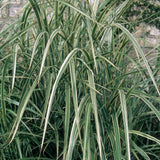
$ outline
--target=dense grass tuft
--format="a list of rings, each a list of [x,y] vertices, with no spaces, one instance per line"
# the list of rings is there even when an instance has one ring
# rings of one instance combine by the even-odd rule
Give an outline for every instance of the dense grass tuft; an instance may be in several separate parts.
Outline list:
[[[99,159],[103,160],[108,159],[121,160],[119,159],[137,160],[135,159],[155,160],[159,160],[160,142],[160,109],[159,88],[160,84],[159,71],[160,68],[159,53],[154,57],[154,63],[150,63],[137,41],[129,30],[131,26],[123,21],[123,14],[132,2],[128,0],[125,0],[122,4],[118,5],[117,0],[100,1],[96,0],[91,6],[87,1],[83,2],[76,0],[65,1],[61,0],[52,1],[46,0],[41,1],[29,0],[25,5],[23,14],[21,18],[12,24],[5,27],[0,33],[0,124],[0,156],[2,160],[25,159],[33,160],[38,158],[42,160],[57,159],[70,160],[74,159],[91,160]]]

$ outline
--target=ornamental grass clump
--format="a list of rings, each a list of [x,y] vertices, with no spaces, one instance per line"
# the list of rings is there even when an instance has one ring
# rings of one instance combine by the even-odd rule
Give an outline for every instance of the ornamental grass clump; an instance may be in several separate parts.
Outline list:
[[[1,118],[0,125],[0,156],[4,160],[11,159],[46,159],[57,159],[70,160],[74,159],[91,160],[98,159],[102,160],[109,159],[119,160],[122,159],[133,160],[138,159],[155,160],[159,158],[160,144],[160,127],[159,122],[160,118],[159,105],[160,105],[159,92],[160,81],[158,73],[160,68],[158,54],[155,59],[155,63],[150,64],[139,44],[130,31],[131,26],[123,19],[123,15],[131,4],[131,0],[126,0],[118,6],[117,0],[100,1],[96,0],[91,4],[87,1],[82,2],[77,0],[73,1],[68,1],[58,0],[54,1],[44,0],[42,1],[30,0],[25,5],[22,17],[10,25],[3,29],[0,33],[0,102],[0,114]]]

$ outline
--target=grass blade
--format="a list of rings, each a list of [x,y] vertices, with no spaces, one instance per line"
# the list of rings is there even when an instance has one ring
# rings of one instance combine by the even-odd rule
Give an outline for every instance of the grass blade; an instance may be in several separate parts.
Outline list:
[[[65,5],[71,8],[82,15],[93,21],[96,21],[93,19],[88,15],[82,11],[80,10],[76,7],[69,3],[65,1],[59,0],[56,1],[60,2]]]
[[[90,122],[89,124],[90,120],[91,106],[90,102],[88,105],[87,103],[87,109],[85,110],[87,110],[85,114],[86,114],[85,119],[85,123],[84,136],[84,140],[83,155],[83,160],[86,160],[88,158],[85,158],[90,156],[87,156],[88,147],[89,143],[89,126]]]
[[[38,83],[38,79],[37,77],[31,87],[27,90],[23,97],[18,109],[17,114],[17,115],[16,119],[12,128],[12,130],[9,137],[10,137],[12,133],[13,133],[13,134],[9,143],[10,144],[13,140],[15,136],[19,126],[21,120],[27,105],[30,98],[34,90]]]
[[[48,102],[51,90],[52,84],[52,75],[49,75],[48,86],[47,85],[46,96],[45,101],[44,108],[43,112],[42,117],[40,128],[42,127],[45,117],[47,109]]]
[[[160,145],[160,140],[148,134],[138,131],[134,130],[130,130],[129,133],[131,134],[135,134],[150,140],[155,142]]]
[[[8,45],[12,42],[16,41],[20,36],[24,34],[32,27],[34,27],[32,26],[36,23],[33,23],[28,26],[23,30],[11,37],[5,42],[0,46],[0,50],[7,46]]]
[[[104,60],[111,65],[116,69],[119,71],[120,71],[118,67],[116,67],[113,63],[103,56],[101,56],[99,55],[98,57]]]
[[[18,45],[16,45],[14,55],[14,61],[13,65],[14,63],[13,72],[12,85],[12,89],[13,91],[15,81],[16,69],[17,61],[17,57]]]
[[[118,5],[118,9],[117,7],[115,14],[116,12],[116,18],[117,16],[118,15],[122,12],[123,9],[127,8],[127,4],[128,4],[130,0],[128,0],[124,1],[119,7]]]
[[[38,36],[34,44],[32,53],[29,67],[29,70],[32,64],[32,62],[36,53],[36,48],[37,50],[38,43],[43,35],[44,34],[48,32],[41,32]]]
[[[121,104],[121,108],[123,117],[124,129],[126,142],[127,152],[127,159],[130,160],[131,160],[130,149],[129,134],[128,124],[127,111],[126,100],[125,95],[123,90],[119,90],[120,100]]]
[[[64,132],[64,136],[65,134],[64,139],[64,145],[63,156],[63,160],[67,159],[66,158],[66,155],[68,143],[69,132],[70,120],[70,89],[69,85],[66,85],[65,92],[65,100],[66,104],[65,111],[65,117]]]
[[[61,66],[60,70],[59,71],[53,86],[52,89],[49,100],[47,111],[46,116],[44,129],[43,134],[41,145],[41,148],[40,153],[41,153],[44,142],[46,132],[47,128],[48,120],[49,122],[49,117],[52,105],[52,104],[56,90],[58,86],[58,84],[62,75],[64,72],[71,59],[76,53],[77,52],[81,50],[76,48],[70,52],[66,58]]]
[[[91,20],[87,19],[87,28],[89,36],[91,47],[93,58],[96,70],[98,72],[97,68],[97,64],[96,59],[94,46],[92,36],[91,26],[90,21]]]
[[[149,74],[156,89],[158,94],[159,94],[160,97],[160,93],[157,85],[153,75],[152,71],[146,58],[143,51],[136,40],[130,32],[124,27],[120,24],[118,23],[114,23],[113,26],[117,26],[116,27],[121,29],[127,36],[131,41],[132,42],[134,46],[137,50],[141,56],[144,62]]]
[[[93,9],[93,13],[95,17],[96,15],[99,3],[99,0],[94,0]]]
[[[20,159],[22,159],[22,154],[21,148],[20,144],[21,146],[19,138],[17,136],[16,141],[18,150]]]
[[[45,60],[46,59],[49,48],[52,42],[54,37],[60,32],[60,31],[59,27],[58,29],[54,30],[51,35],[48,41],[45,49],[44,52],[41,64],[39,75],[39,81],[42,73],[42,71],[44,66]]]
[[[5,86],[5,76],[7,68],[7,64],[8,66],[7,62],[7,60],[3,68],[2,74],[1,89],[1,103],[2,113],[3,117],[2,115],[3,125],[6,126],[6,105],[4,100]]]
[[[43,26],[44,26],[42,22],[44,21],[41,20],[42,16],[42,14],[41,16],[42,12],[40,12],[40,10],[39,6],[37,2],[33,0],[29,0],[35,13],[38,23],[40,30],[42,30]]]
[[[144,97],[140,95],[134,94],[133,95],[139,98],[146,104],[147,104],[148,107],[154,112],[160,122],[160,113],[154,106],[151,102]]]
[[[72,93],[73,100],[75,112],[76,122],[79,136],[81,144],[82,146],[81,134],[80,134],[79,119],[79,115],[78,111],[79,113],[78,102],[77,92],[76,81],[76,75],[75,68],[74,59],[71,59],[69,66],[70,66],[70,73],[71,79]]]
[[[151,160],[147,154],[145,154],[147,153],[143,151],[145,150],[143,150],[139,147],[133,142],[132,143],[132,144],[138,153],[141,154],[142,157],[146,160]]]
[[[92,107],[94,112],[94,116],[96,125],[97,139],[99,149],[100,153],[100,158],[101,160],[104,159],[104,155],[102,155],[102,147],[101,143],[102,143],[101,141],[100,128],[98,117],[97,103],[96,100],[96,94],[95,90],[91,89],[93,88],[95,89],[94,77],[92,72],[88,71],[88,78],[89,84],[91,87],[90,92],[92,103]]]
[[[72,160],[73,148],[74,150],[75,143],[78,135],[78,131],[76,122],[76,118],[75,116],[71,131],[70,136],[68,150],[66,158],[66,160]],[[88,100],[88,95],[86,96],[82,99],[80,104],[79,107],[79,115],[78,115],[80,118],[83,111],[84,107],[86,104]]]
[[[112,117],[113,126],[114,132],[115,142],[116,150],[116,154],[115,159],[121,159],[121,147],[120,138],[120,134],[118,120],[117,115],[114,114]]]

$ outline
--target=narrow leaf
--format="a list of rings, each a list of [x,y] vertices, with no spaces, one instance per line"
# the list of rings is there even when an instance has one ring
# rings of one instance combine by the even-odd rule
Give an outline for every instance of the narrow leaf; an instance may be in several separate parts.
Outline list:
[[[12,128],[12,130],[9,137],[10,137],[12,133],[13,133],[13,134],[9,143],[11,143],[13,140],[15,136],[19,126],[21,120],[27,105],[30,98],[34,90],[38,83],[38,77],[37,77],[32,85],[26,92],[24,95],[20,104],[17,112],[17,116],[14,124]]]
[[[137,50],[141,56],[144,62],[149,74],[156,89],[160,97],[160,93],[157,85],[153,75],[152,71],[146,58],[143,51],[136,40],[130,32],[124,27],[120,24],[118,23],[114,23],[113,26],[117,26],[116,27],[121,29],[127,36],[131,41],[132,42],[134,46]]]
[[[17,61],[17,57],[18,45],[16,45],[14,55],[14,61],[13,65],[14,63],[13,72],[12,85],[12,89],[13,91],[15,80],[16,71]]]
[[[160,122],[160,112],[155,108],[157,107],[153,107],[155,106],[148,100],[144,97],[140,95],[134,94],[133,95],[139,98],[146,104],[147,104],[148,107],[154,112]]]
[[[52,42],[54,37],[60,32],[60,31],[59,27],[58,29],[54,30],[51,35],[50,38],[49,38],[45,49],[44,52],[41,64],[39,75],[39,79],[38,82],[40,80],[40,76],[41,76],[45,61],[45,59],[46,59],[49,48]]]
[[[65,117],[64,132],[64,145],[63,156],[63,160],[67,159],[66,158],[67,149],[68,143],[69,132],[70,120],[70,89],[69,85],[66,85],[65,90],[65,101],[66,105],[65,110]]]
[[[101,142],[102,143],[101,141],[100,128],[98,117],[97,103],[96,98],[96,94],[95,90],[91,89],[90,88],[90,93],[92,102],[92,106],[94,113],[95,122],[96,126],[97,140],[100,153],[100,159],[102,160],[104,156],[103,154],[102,156],[102,146]],[[88,77],[89,85],[93,88],[95,88],[94,77],[92,72],[88,71]]]
[[[138,131],[134,130],[130,130],[129,133],[138,135],[145,138],[155,142],[160,145],[160,140],[148,134]]]
[[[123,90],[119,90],[120,100],[121,104],[121,108],[123,117],[124,128],[126,143],[126,145],[127,149],[126,147],[127,151],[127,159],[130,160],[131,160],[130,149],[129,134],[128,124],[127,111],[126,100],[125,95]]]
[[[83,160],[84,160],[88,159],[85,157],[89,157],[87,155],[87,151],[88,147],[87,147],[89,143],[89,129],[90,115],[91,110],[91,106],[90,102],[87,106],[87,109],[85,110],[87,110],[85,114],[86,114],[85,119],[85,123],[84,136],[84,140],[83,155]]]
[[[121,147],[120,136],[119,127],[117,115],[114,113],[112,117],[113,126],[115,139],[116,152],[115,150],[116,154],[116,159],[121,159]]]
[[[41,145],[41,149],[40,153],[41,153],[44,142],[46,132],[47,128],[48,120],[49,122],[49,117],[52,105],[53,100],[55,95],[56,90],[58,86],[58,84],[62,75],[64,72],[71,59],[76,53],[77,52],[81,50],[76,48],[70,52],[66,58],[61,66],[60,70],[59,71],[53,86],[52,89],[49,100],[47,111],[46,116],[44,129],[43,134]]]
[[[150,160],[149,156],[145,153],[147,152],[143,152],[145,151],[143,150],[139,147],[133,142],[132,143],[133,147],[135,148],[138,153],[142,155],[142,157],[146,160]]]
[[[38,43],[43,35],[44,34],[47,32],[41,32],[38,36],[34,44],[31,57],[29,68],[31,67],[34,57],[36,53],[36,48],[37,50]]]
[[[77,141],[78,131],[76,122],[76,118],[75,116],[71,131],[70,136],[68,150],[66,158],[66,160],[72,160],[72,156],[74,147],[75,145],[76,139]],[[88,100],[88,95],[84,97],[84,99],[83,97],[79,106],[79,116],[80,118],[83,111],[84,107],[86,104]]]

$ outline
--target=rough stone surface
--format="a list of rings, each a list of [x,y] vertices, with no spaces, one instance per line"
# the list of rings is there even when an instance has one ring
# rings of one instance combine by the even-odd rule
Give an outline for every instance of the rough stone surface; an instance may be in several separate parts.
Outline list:
[[[19,16],[19,14],[18,14],[20,10],[23,6],[24,2],[28,1],[26,0],[0,0],[0,29],[4,26],[7,21],[8,23],[8,19],[11,18],[13,20]],[[141,24],[140,26],[136,28],[136,32],[134,36],[136,37],[140,45],[143,46],[144,44],[144,34],[145,36],[145,47],[149,48],[158,45],[156,44],[160,44],[160,31],[154,27],[150,26],[146,26],[145,24]],[[94,0],[90,0],[88,1],[92,4]]]
[[[21,8],[21,6],[11,6],[9,10],[9,17],[13,17],[17,16],[17,15]]]
[[[8,6],[6,6],[2,8],[1,11],[0,17],[3,18],[7,18],[8,17],[8,13],[9,9],[8,11]]]
[[[0,9],[1,7],[0,12],[0,19],[8,19],[10,17],[16,17],[18,12],[22,7],[24,3],[26,0],[0,0]]]
[[[149,48],[156,47],[159,43],[160,45],[160,32],[156,27],[145,25],[147,24],[141,24],[140,26],[136,28],[136,31],[134,36],[136,37],[140,45],[141,46],[145,45],[145,47]],[[144,41],[144,37],[145,39],[145,44]]]

